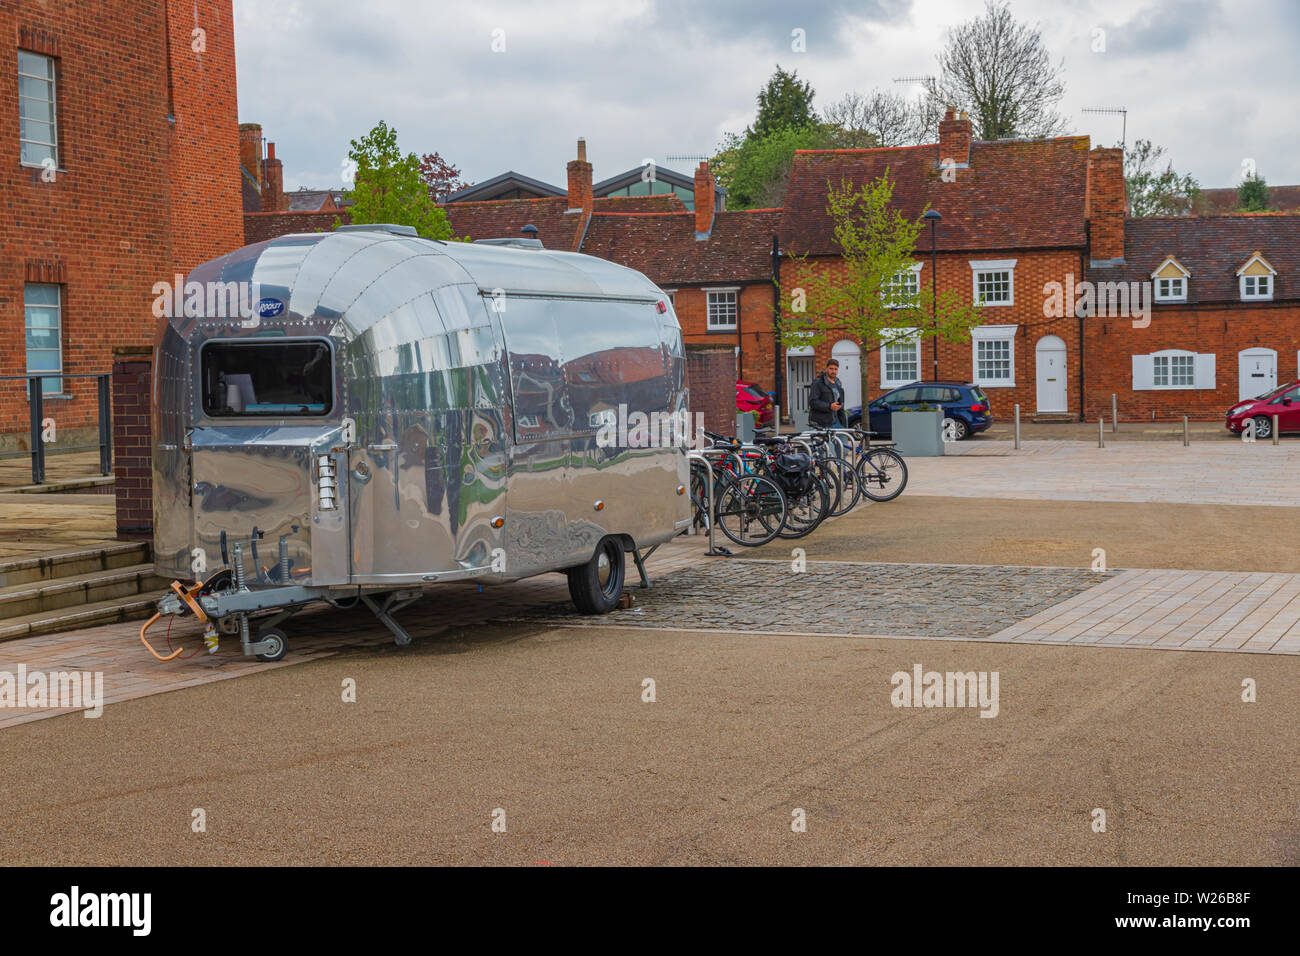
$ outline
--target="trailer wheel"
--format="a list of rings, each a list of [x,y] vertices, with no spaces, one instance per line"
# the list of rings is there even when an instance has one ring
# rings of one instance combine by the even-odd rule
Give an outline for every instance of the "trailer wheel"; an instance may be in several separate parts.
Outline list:
[[[266,662],[275,662],[284,658],[288,649],[287,635],[280,628],[270,627],[259,631],[257,635],[257,641],[269,641],[274,644],[270,651],[258,654],[256,659]]]
[[[604,614],[614,609],[622,593],[625,576],[625,554],[621,543],[617,538],[606,537],[601,542],[592,558],[584,565],[568,569],[567,573],[570,595],[577,610],[584,614]]]

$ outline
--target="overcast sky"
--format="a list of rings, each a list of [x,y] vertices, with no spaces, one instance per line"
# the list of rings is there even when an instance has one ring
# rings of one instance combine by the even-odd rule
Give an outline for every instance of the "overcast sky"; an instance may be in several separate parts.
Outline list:
[[[286,188],[339,186],[349,142],[383,119],[396,128],[403,151],[440,152],[472,182],[512,169],[564,188],[577,137],[584,135],[597,182],[651,159],[688,173],[693,163],[667,161],[671,155],[711,154],[727,130],[741,131],[753,119],[756,94],[779,63],[813,84],[819,109],[848,91],[890,86],[897,77],[932,73],[948,28],[983,11],[978,0],[858,0],[849,3],[771,0],[235,0],[240,122],[260,122],[284,163]],[[1039,25],[1050,53],[1064,62],[1067,93],[1060,106],[1075,133],[1089,134],[1095,145],[1115,145],[1121,136],[1121,117],[1081,114],[1082,107],[1126,107],[1128,143],[1143,137],[1166,146],[1177,170],[1193,174],[1205,188],[1237,184],[1244,159],[1253,159],[1270,184],[1300,183],[1300,4],[1292,0],[1011,0],[1016,18]],[[806,35],[806,52],[791,52],[792,30]]]

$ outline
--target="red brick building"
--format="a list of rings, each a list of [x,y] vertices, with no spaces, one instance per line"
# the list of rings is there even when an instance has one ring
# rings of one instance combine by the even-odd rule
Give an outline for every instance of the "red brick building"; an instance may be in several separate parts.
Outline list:
[[[1219,418],[1239,399],[1257,396],[1277,385],[1300,378],[1300,217],[1272,214],[1234,216],[1128,219],[1125,228],[1123,260],[1105,266],[1093,265],[1087,277],[1093,282],[1145,286],[1153,299],[1148,321],[1102,315],[1096,309],[1084,320],[1086,368],[1089,384],[1086,416],[1110,415],[1111,394],[1115,394],[1121,419]]]
[[[61,426],[83,425],[96,417],[94,380],[66,377],[74,373],[108,373],[114,346],[151,343],[154,332],[153,286],[242,244],[232,2],[228,0],[0,0],[0,191],[6,209],[0,221],[0,376],[45,371],[45,413]],[[0,386],[0,433],[25,430],[29,415],[24,383],[2,382]]]

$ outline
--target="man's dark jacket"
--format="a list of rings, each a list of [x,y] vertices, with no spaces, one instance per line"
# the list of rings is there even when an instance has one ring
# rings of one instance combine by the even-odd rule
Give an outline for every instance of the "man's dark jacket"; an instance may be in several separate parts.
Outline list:
[[[811,384],[809,395],[809,420],[811,424],[821,427],[826,427],[834,423],[842,426],[847,424],[843,406],[845,391],[838,378],[832,382],[823,371]],[[831,403],[839,403],[842,407],[834,413],[831,409]]]

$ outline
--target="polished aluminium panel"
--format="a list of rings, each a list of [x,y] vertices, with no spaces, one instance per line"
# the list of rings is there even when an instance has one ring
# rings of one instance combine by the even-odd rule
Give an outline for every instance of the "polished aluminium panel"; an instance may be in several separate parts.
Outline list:
[[[250,569],[250,586],[267,585],[282,537],[290,551],[295,584],[378,588],[469,575],[504,580],[581,563],[606,533],[643,547],[671,537],[690,505],[674,488],[686,483],[685,456],[676,448],[599,448],[595,426],[620,405],[650,414],[685,407],[680,330],[672,313],[655,311],[663,295],[640,273],[576,254],[422,240],[376,231],[287,236],[239,250],[194,270],[190,280],[254,283],[259,296],[284,302],[282,313],[250,321],[206,315],[172,317],[160,329],[155,414],[155,489],[160,567],[185,578],[194,547],[217,556],[223,530],[229,547],[257,533],[262,568]],[[324,419],[225,420],[206,418],[198,392],[199,352],[207,341],[263,338],[330,338],[335,354],[335,406]],[[315,463],[321,453],[333,456],[338,472],[339,509],[320,511]]]

